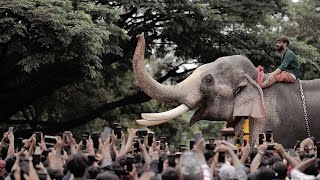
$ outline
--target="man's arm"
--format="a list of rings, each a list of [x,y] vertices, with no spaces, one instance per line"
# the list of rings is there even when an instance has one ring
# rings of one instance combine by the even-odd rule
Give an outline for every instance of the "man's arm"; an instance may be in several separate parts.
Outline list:
[[[261,160],[265,153],[267,149],[267,145],[265,144],[261,144],[258,148],[258,152],[254,158],[251,164],[250,169],[250,173],[254,173],[254,172],[258,171],[258,168],[261,162]]]
[[[287,161],[291,166],[291,167],[295,168],[299,163],[295,160],[295,158],[290,156],[285,150],[281,144],[279,144],[275,143],[274,149],[277,151],[280,156],[287,160]]]
[[[281,65],[280,67],[276,69],[276,70],[269,74],[272,76],[274,76],[282,72],[281,68],[280,70]]]

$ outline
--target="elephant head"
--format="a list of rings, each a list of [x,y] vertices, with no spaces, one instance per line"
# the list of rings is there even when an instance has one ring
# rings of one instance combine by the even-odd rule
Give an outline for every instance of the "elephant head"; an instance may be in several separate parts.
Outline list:
[[[164,85],[159,83],[152,78],[144,67],[145,40],[143,34],[137,36],[138,42],[133,59],[133,65],[134,75],[138,84],[144,92],[152,98],[159,101],[180,104],[177,108],[166,112],[158,113],[142,113],[143,120],[137,120],[138,124],[149,126],[160,124],[173,119],[183,113],[189,110],[196,110],[188,125],[190,126],[202,119],[215,121],[217,120],[222,121],[232,122],[235,116],[250,116],[254,118],[265,118],[265,112],[263,98],[263,93],[259,85],[254,81],[257,77],[256,69],[249,59],[239,55],[224,57],[218,59],[211,63],[206,64],[199,67],[187,78],[183,81],[175,85]]]

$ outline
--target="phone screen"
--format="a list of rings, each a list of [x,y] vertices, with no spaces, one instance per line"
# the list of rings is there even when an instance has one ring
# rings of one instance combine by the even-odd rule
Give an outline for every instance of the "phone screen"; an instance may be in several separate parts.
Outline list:
[[[36,165],[40,164],[41,157],[40,153],[39,155],[34,155],[36,154],[32,155],[32,161],[35,168],[36,166]]]
[[[263,144],[264,134],[263,133],[259,133],[259,145]]]
[[[154,132],[149,132],[148,135],[148,141],[147,144],[148,142],[148,146],[152,146],[154,136]]]
[[[122,134],[121,136],[122,127],[121,126],[117,126],[114,131],[114,133],[117,137],[117,139],[121,139]]]
[[[320,158],[320,141],[318,141],[316,142],[317,152],[317,158]]]
[[[132,163],[133,165],[134,159],[134,157],[132,156],[128,156],[126,159],[126,161],[127,171],[131,172],[133,168]]]
[[[88,136],[85,134],[83,134],[82,137],[82,144],[85,149],[87,145]]]
[[[38,144],[41,143],[41,132],[37,132],[35,133],[36,135],[36,146],[40,145]]]
[[[22,143],[23,139],[24,138],[20,137],[17,139],[17,147],[15,147],[19,150],[17,151],[20,151],[23,145],[23,141]]]
[[[271,129],[267,129],[266,134],[266,142],[271,142],[272,130]]]
[[[175,161],[176,157],[176,155],[168,155],[168,162],[170,167],[175,167],[176,165]]]
[[[106,140],[110,135],[111,128],[107,127],[104,127],[104,130],[101,136],[101,138],[102,142],[106,142]]]
[[[224,163],[225,161],[225,152],[219,152],[218,159],[219,164],[220,163]]]
[[[134,152],[139,152],[139,148],[140,150],[139,146],[139,142],[137,142],[141,140],[139,139],[134,139],[134,150],[135,148]]]
[[[190,149],[193,149],[194,144],[195,146],[195,141],[191,140],[189,143],[189,144]]]
[[[95,149],[98,149],[99,145],[99,140],[100,134],[97,132],[93,133],[92,134],[92,138],[93,144]]]

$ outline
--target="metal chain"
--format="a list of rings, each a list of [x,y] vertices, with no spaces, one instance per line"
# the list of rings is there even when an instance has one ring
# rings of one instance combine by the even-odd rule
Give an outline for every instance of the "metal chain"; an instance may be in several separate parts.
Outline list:
[[[300,88],[300,92],[301,96],[303,109],[304,113],[306,128],[307,134],[309,138],[310,136],[310,131],[308,119],[307,109],[305,101],[305,98],[303,90],[301,81],[299,80],[301,79],[298,79]]]

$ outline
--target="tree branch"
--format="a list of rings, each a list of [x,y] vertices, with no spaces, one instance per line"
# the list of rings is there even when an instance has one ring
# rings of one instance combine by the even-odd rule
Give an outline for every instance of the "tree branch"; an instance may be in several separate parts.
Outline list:
[[[104,113],[108,111],[112,110],[116,108],[128,105],[144,103],[152,99],[143,92],[141,91],[135,94],[116,101],[110,103],[106,103],[94,110],[90,112],[85,115],[72,120],[62,126],[61,127],[61,123],[59,123],[47,122],[39,121],[35,122],[43,127],[38,130],[44,132],[48,133],[47,134],[60,132],[66,130],[85,124],[99,117]],[[167,74],[157,80],[159,81],[157,82],[161,83],[168,79],[168,78],[180,76],[184,74],[188,73],[197,68],[195,68],[183,71],[184,72],[178,73],[176,72],[180,65],[173,68],[167,73]],[[24,120],[8,120],[4,123],[11,124],[21,124],[21,123],[25,124],[27,123],[31,125],[30,123],[35,123],[30,121]],[[15,132],[18,133],[22,133],[24,134],[29,132],[29,130],[25,131],[21,132]],[[31,129],[30,132],[32,131]]]

